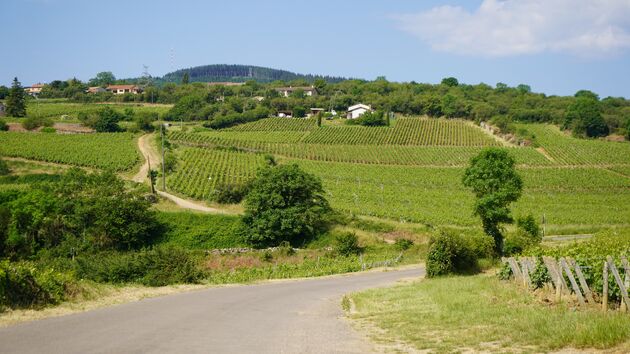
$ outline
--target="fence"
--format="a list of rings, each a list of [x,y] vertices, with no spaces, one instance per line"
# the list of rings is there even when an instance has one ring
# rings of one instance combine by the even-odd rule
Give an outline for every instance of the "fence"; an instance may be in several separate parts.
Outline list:
[[[561,301],[563,295],[575,294],[579,305],[583,306],[599,304],[604,311],[608,310],[609,304],[609,274],[613,275],[613,280],[620,290],[620,303],[619,310],[626,313],[630,305],[628,290],[630,286],[630,267],[626,257],[621,256],[621,264],[624,276],[623,280],[619,271],[612,257],[608,256],[606,260],[602,260],[602,293],[600,297],[592,291],[583,272],[584,267],[579,265],[572,257],[562,257],[558,259],[550,257],[544,257],[537,259],[533,257],[521,257],[517,259],[513,257],[502,258],[502,262],[508,265],[512,273],[514,280],[520,283],[528,289],[532,289],[532,275],[538,266],[544,266],[552,280],[548,284],[555,292],[555,298],[557,302]]]

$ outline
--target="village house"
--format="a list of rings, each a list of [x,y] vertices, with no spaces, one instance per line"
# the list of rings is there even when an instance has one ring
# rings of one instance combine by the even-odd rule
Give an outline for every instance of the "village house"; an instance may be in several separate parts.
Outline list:
[[[97,93],[107,92],[107,90],[106,89],[102,87],[97,86],[95,87],[89,87],[86,91],[86,93],[96,94]]]
[[[106,90],[116,95],[128,93],[137,94],[142,92],[141,88],[135,85],[109,85]]]
[[[308,87],[294,87],[288,86],[290,87],[285,87],[275,88],[276,91],[280,93],[280,95],[284,97],[288,97],[292,95],[294,92],[302,90],[306,96],[315,96],[317,93],[316,89],[312,86]]]
[[[36,96],[40,94],[44,86],[44,84],[38,83],[29,87],[25,87],[24,89],[26,93],[32,96]]]
[[[349,107],[347,111],[347,119],[356,119],[360,117],[367,112],[371,112],[373,110],[370,106],[363,104],[360,103]]]

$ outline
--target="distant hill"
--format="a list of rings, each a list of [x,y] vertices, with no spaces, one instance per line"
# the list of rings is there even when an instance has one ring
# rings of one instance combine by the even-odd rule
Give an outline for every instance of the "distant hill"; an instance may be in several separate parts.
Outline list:
[[[340,77],[327,76],[307,74],[299,74],[288,71],[256,66],[241,65],[214,64],[194,67],[186,69],[181,69],[164,75],[161,80],[165,82],[181,82],[183,76],[186,72],[189,74],[191,82],[245,82],[249,80],[253,80],[264,83],[278,80],[287,81],[302,79],[311,82],[319,78],[323,79],[330,83],[334,83],[346,80],[346,78]]]

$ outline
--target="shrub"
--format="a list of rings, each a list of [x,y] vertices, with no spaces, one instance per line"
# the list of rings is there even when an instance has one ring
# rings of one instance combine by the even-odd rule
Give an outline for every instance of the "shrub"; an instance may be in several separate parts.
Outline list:
[[[511,255],[522,253],[528,247],[538,244],[542,241],[542,237],[540,229],[537,223],[532,215],[528,215],[517,219],[517,229],[515,233],[509,234],[506,238],[504,246],[504,254]]]
[[[223,204],[237,204],[241,202],[247,194],[249,187],[245,185],[224,184],[216,186],[213,192],[211,193],[210,198],[211,201]]]
[[[0,131],[7,131],[9,130],[9,126],[8,125],[5,121],[0,119]]]
[[[0,159],[0,176],[8,175],[10,172],[10,170],[7,164],[4,160]]]
[[[348,256],[358,254],[361,252],[361,248],[358,243],[358,239],[355,233],[348,232],[344,232],[336,235],[335,240],[335,248],[338,254],[342,256]]]
[[[37,117],[27,117],[22,123],[23,128],[30,131],[38,128],[43,126],[44,127],[52,127],[54,123],[51,119],[47,118]]]
[[[408,239],[400,238],[395,241],[395,247],[400,250],[402,251],[406,250],[410,248],[414,245],[413,241]]]
[[[45,127],[40,131],[43,133],[56,133],[56,129],[52,127]]]
[[[455,273],[468,273],[478,271],[477,255],[472,242],[463,235],[452,232],[442,232],[431,238],[429,245],[429,250],[426,263],[427,275],[433,277]]]
[[[49,269],[39,270],[31,263],[12,263],[4,261],[0,263],[0,306],[4,306],[12,308],[37,307],[61,302],[66,296],[66,287],[73,281],[71,276]]]
[[[134,282],[149,286],[163,286],[171,284],[188,283],[199,283],[205,275],[198,265],[197,258],[189,251],[174,247],[156,247],[131,253],[105,253],[94,256],[81,257],[77,258],[77,275],[99,282],[118,283]]]

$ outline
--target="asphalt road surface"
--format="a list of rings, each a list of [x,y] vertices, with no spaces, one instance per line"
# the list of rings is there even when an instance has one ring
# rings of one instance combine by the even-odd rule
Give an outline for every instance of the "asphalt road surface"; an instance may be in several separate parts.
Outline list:
[[[373,272],[304,280],[273,282],[255,285],[213,288],[144,300],[82,313],[26,323],[0,329],[0,353],[251,353],[369,353],[375,349],[362,335],[355,332],[344,318],[340,303],[343,294],[363,289],[389,285],[403,278],[416,278],[424,274],[424,269],[415,268],[397,271]]]

